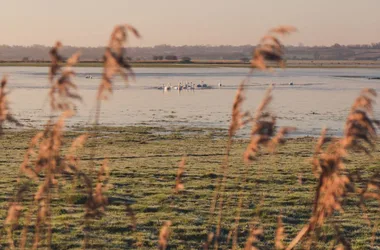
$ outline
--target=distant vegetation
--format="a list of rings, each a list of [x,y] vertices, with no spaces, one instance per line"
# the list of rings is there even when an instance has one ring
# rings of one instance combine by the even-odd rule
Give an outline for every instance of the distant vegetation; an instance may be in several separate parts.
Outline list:
[[[180,60],[184,57],[189,57],[194,60],[245,60],[251,57],[252,50],[256,47],[252,45],[232,46],[228,45],[218,46],[201,45],[197,46],[180,46],[158,45],[153,47],[134,47],[128,48],[128,55],[132,61],[157,60]],[[284,59],[303,60],[376,60],[380,59],[380,43],[374,43],[369,45],[345,45],[335,44],[329,47],[323,46],[316,46],[312,47],[302,46],[285,46],[286,55]],[[49,47],[41,45],[25,46],[16,46],[0,45],[0,61],[30,61],[34,62],[43,61],[49,61],[50,59],[48,55]],[[63,57],[68,57],[74,52],[79,50],[82,52],[81,61],[101,61],[104,47],[81,47],[65,46],[62,50]]]

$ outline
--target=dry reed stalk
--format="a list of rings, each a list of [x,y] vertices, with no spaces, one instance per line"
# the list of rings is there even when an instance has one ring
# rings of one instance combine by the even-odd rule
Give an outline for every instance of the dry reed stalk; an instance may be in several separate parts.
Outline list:
[[[98,172],[98,181],[96,184],[94,190],[92,187],[92,182],[90,178],[84,176],[85,185],[87,186],[88,198],[86,203],[86,207],[85,218],[87,219],[92,218],[96,218],[100,217],[104,215],[105,208],[108,203],[108,199],[104,194],[105,191],[107,191],[109,178],[109,172],[108,159],[104,159],[103,163]]]
[[[182,178],[184,174],[185,169],[186,157],[183,157],[179,165],[177,172],[175,183],[174,192],[177,193],[180,191],[182,191],[184,189],[184,185],[182,181]]]
[[[57,41],[54,47],[50,50],[49,54],[51,59],[51,64],[49,70],[49,80],[52,84],[55,77],[60,69],[60,62],[61,64],[64,60],[62,56],[58,53],[58,50],[62,47],[62,43],[59,41]]]
[[[9,107],[9,103],[7,99],[8,93],[6,90],[7,80],[7,76],[6,78],[5,74],[0,82],[0,137],[2,133],[3,135],[3,123],[7,121],[8,122],[13,123],[18,126],[22,125],[18,120],[14,118],[10,111]]]
[[[240,84],[236,93],[234,101],[232,108],[231,122],[229,128],[229,133],[227,145],[226,150],[226,156],[224,161],[221,166],[220,171],[221,175],[227,171],[225,171],[228,166],[228,159],[233,136],[235,135],[237,131],[243,127],[247,122],[242,119],[249,116],[246,112],[242,112],[242,104],[245,99],[244,92],[245,80],[240,83]],[[217,183],[210,208],[210,220],[214,213],[216,205],[218,195],[219,195],[222,182],[223,178],[219,176]]]
[[[101,82],[98,89],[97,100],[99,101],[108,99],[108,95],[112,93],[112,80],[115,74],[119,73],[127,83],[130,77],[134,77],[134,73],[128,61],[126,61],[126,51],[124,47],[127,42],[129,37],[128,32],[131,32],[135,37],[140,38],[139,32],[133,27],[129,25],[125,24],[126,25],[119,25],[115,27],[111,35],[110,41],[106,49],[103,57],[104,63],[103,73]]]
[[[241,110],[242,104],[245,98],[243,93],[245,83],[249,80],[249,75],[242,82],[239,87],[234,102],[232,112],[232,118],[229,130],[229,136],[227,145],[225,161],[222,165],[221,170],[223,177],[218,179],[217,187],[210,207],[210,216],[214,215],[214,212],[218,195],[220,194],[218,209],[217,225],[215,235],[215,240],[214,249],[218,249],[221,226],[225,187],[228,173],[228,158],[232,142],[232,138],[238,130],[250,121],[257,122],[267,115],[262,113],[271,100],[271,89],[268,90],[265,97],[257,109],[256,116],[252,118],[248,112],[243,113]],[[259,46],[255,49],[251,63],[252,69],[250,73],[256,68],[263,70],[267,69],[266,61],[274,61],[280,63],[283,67],[283,57],[284,53],[280,40],[270,33],[262,38]],[[275,119],[272,115],[272,123],[261,120],[260,125],[261,127],[255,125],[256,132],[252,131],[251,142],[246,151],[245,156],[246,162],[250,157],[259,148],[254,148],[260,144],[267,144],[269,148],[273,151],[278,143],[283,143],[283,139],[286,134],[295,128],[282,128],[278,134],[271,139],[265,137],[265,134],[273,135]],[[240,218],[240,212],[242,204],[241,192],[239,196],[238,214],[235,218],[234,237],[233,236],[234,241],[233,246],[236,246],[237,238],[238,226]],[[273,29],[269,32],[281,35],[293,32],[297,29],[289,26],[282,26],[276,29]],[[260,132],[263,134],[259,137],[253,136],[254,134]],[[264,130],[272,128],[270,131],[264,132]]]
[[[24,174],[31,179],[37,180],[37,174],[34,169],[31,165],[30,161],[30,157],[34,156],[38,153],[35,152],[35,147],[38,147],[40,139],[44,136],[44,133],[43,132],[39,132],[32,138],[29,144],[29,146],[24,156],[24,159],[20,167],[20,173],[22,173]]]
[[[167,248],[169,236],[170,236],[170,231],[171,221],[165,221],[164,224],[160,230],[159,237],[158,245],[160,250],[165,250]]]
[[[71,68],[79,61],[80,52],[73,54],[67,61],[66,66],[62,68],[63,58],[59,53],[62,44],[58,41],[50,51],[51,63],[49,71],[49,79],[52,85],[49,95],[51,99],[50,103],[52,110],[59,110],[64,111],[56,123],[49,121],[44,132],[38,133],[31,141],[20,168],[20,173],[24,174],[29,178],[39,182],[42,176],[41,184],[34,196],[34,200],[37,207],[37,212],[34,236],[33,249],[37,249],[41,238],[41,234],[47,231],[47,246],[51,246],[52,231],[51,220],[51,193],[50,189],[58,183],[56,176],[62,173],[74,173],[84,180],[88,195],[85,217],[88,218],[102,216],[107,200],[103,192],[108,188],[109,173],[107,160],[105,160],[98,173],[98,182],[93,190],[92,180],[79,169],[78,163],[79,159],[74,153],[78,148],[82,147],[88,136],[87,134],[79,136],[73,143],[64,159],[60,154],[63,129],[65,119],[73,115],[75,106],[71,100],[81,100],[81,97],[71,90],[76,90],[76,86],[70,78],[76,74]],[[111,92],[110,84],[114,74],[119,73],[127,80],[129,74],[133,75],[130,65],[124,61],[124,51],[123,46],[127,39],[127,31],[131,31],[135,36],[139,37],[137,30],[129,25],[117,26],[111,36],[110,44],[105,53],[105,64],[102,84],[99,89],[97,98],[99,102],[104,98],[105,91]],[[5,89],[6,81],[5,76],[1,82],[0,103],[0,130],[5,120],[18,123],[9,112]],[[12,223],[18,216],[16,212],[19,207],[14,205],[20,203],[11,203],[6,223]],[[21,248],[25,247],[26,242],[27,226],[24,226]],[[29,224],[31,213],[27,217],[27,224]],[[134,214],[129,207],[128,212]],[[56,75],[61,74],[56,80]]]
[[[61,157],[60,156],[60,151],[62,144],[63,129],[65,120],[73,115],[73,111],[65,111],[53,126],[48,124],[44,132],[44,138],[41,139],[39,146],[39,150],[34,170],[38,175],[42,171],[44,174],[44,180],[39,186],[38,190],[35,194],[34,199],[38,206],[33,247],[33,249],[37,249],[39,245],[42,229],[47,227],[47,245],[51,247],[52,230],[51,215],[52,217],[51,208],[51,188],[57,185],[58,181],[55,177],[61,171],[60,164]]]
[[[72,81],[72,77],[76,75],[72,68],[79,60],[80,52],[75,53],[66,61],[66,66],[62,68],[59,63],[63,63],[62,57],[58,51],[62,44],[58,41],[55,46],[51,49],[50,53],[51,57],[51,63],[49,77],[51,83],[51,87],[49,93],[51,110],[53,111],[60,110],[58,111],[74,110],[76,106],[75,107],[74,100],[83,101],[80,95],[76,93],[77,87]],[[62,74],[55,80],[58,73]]]
[[[276,118],[269,112],[268,107],[273,98],[272,97],[272,88],[269,88],[266,92],[262,101],[258,106],[254,115],[252,119],[251,138],[250,142],[243,156],[245,163],[245,174],[242,181],[242,186],[244,186],[247,180],[248,171],[247,167],[247,163],[251,162],[259,151],[261,145],[266,146],[272,154],[278,145],[285,142],[284,138],[286,134],[296,129],[292,127],[286,127],[280,128],[278,133],[275,135],[275,126]],[[238,240],[238,232],[240,219],[240,215],[243,203],[243,194],[242,189],[239,192],[239,200],[237,208],[237,215],[235,216],[235,220],[233,230],[233,244],[232,249],[236,249]]]
[[[32,249],[38,249],[42,238],[47,239],[47,246],[51,246],[52,230],[52,226],[51,219],[52,215],[51,210],[52,189],[59,183],[57,177],[64,173],[74,173],[82,176],[86,176],[80,170],[78,166],[79,159],[74,154],[76,150],[82,147],[88,136],[87,134],[81,135],[74,140],[65,157],[61,157],[61,150],[63,142],[63,131],[65,120],[73,115],[73,111],[65,111],[53,125],[50,120],[43,131],[36,134],[31,140],[28,148],[25,154],[24,159],[20,166],[20,173],[25,175],[28,178],[38,183],[40,183],[38,189],[34,195],[34,202],[30,205],[21,237],[20,248],[24,249],[26,245],[28,227],[30,223],[32,214],[33,206],[36,206],[36,218],[33,244]],[[108,178],[106,166],[102,166],[99,179]],[[12,213],[9,213],[9,218],[11,218]]]
[[[119,25],[115,27],[111,35],[109,43],[105,50],[103,58],[103,70],[102,79],[97,92],[96,100],[95,123],[94,122],[95,133],[94,137],[96,137],[98,133],[98,125],[100,117],[100,113],[101,101],[109,99],[107,98],[112,92],[112,81],[115,74],[119,73],[127,82],[130,76],[135,77],[130,64],[126,59],[126,53],[125,46],[128,40],[130,31],[135,37],[140,37],[139,31],[133,27],[127,24],[124,25]],[[87,176],[83,175],[83,177],[87,187],[88,199],[86,206],[86,211],[85,215],[86,221],[86,225],[88,225],[88,219],[101,216],[107,203],[107,199],[103,196],[102,191],[104,188],[99,179],[94,192],[92,186],[92,181]],[[96,147],[93,147],[90,156],[91,161],[90,162],[91,166],[95,165],[94,159]],[[84,240],[84,248],[87,244],[87,233]],[[133,212],[129,206],[127,206],[127,211],[131,211]]]
[[[235,221],[234,224],[232,232],[231,230],[232,236],[232,250],[237,249],[238,245],[238,234],[239,224],[241,216],[241,211],[243,204],[243,187],[241,187],[238,195],[239,199],[237,209],[237,213],[235,217]],[[243,184],[244,186],[246,182],[247,172],[247,168],[245,167],[246,172],[243,178],[242,186]]]
[[[89,134],[85,133],[87,134],[83,134],[74,139],[71,146],[68,151],[68,152],[65,157],[66,161],[64,162],[67,163],[64,169],[67,172],[73,173],[79,171],[79,166],[78,168],[79,162],[79,157],[75,154],[77,150],[78,150],[83,147],[85,143],[89,136]]]
[[[23,229],[21,233],[21,240],[19,245],[21,250],[24,250],[27,242],[27,238],[28,228],[31,222],[33,213],[33,207],[36,205],[33,203],[31,203],[28,209],[28,212],[26,216],[25,215],[25,220]]]
[[[130,218],[132,223],[132,230],[136,230],[137,226],[137,219],[133,210],[129,204],[126,204],[126,210],[127,214]]]
[[[97,92],[96,104],[95,125],[99,123],[100,113],[101,101],[107,100],[109,95],[112,94],[113,89],[112,85],[112,81],[115,74],[118,72],[127,84],[130,77],[134,78],[134,73],[130,64],[127,60],[126,55],[126,51],[125,47],[128,41],[130,31],[135,37],[140,38],[140,35],[136,28],[127,24],[123,25],[117,25],[111,34],[110,40],[108,46],[105,50],[103,57],[103,70],[102,79]]]
[[[23,208],[23,206],[18,202],[14,202],[10,204],[8,211],[7,216],[4,223],[8,238],[8,245],[10,249],[15,249],[15,246],[14,241],[12,236],[13,232],[13,231],[18,223],[20,217],[21,211]]]
[[[212,233],[208,233],[207,240],[203,246],[203,248],[204,250],[208,250],[210,245],[211,245],[212,242],[214,238],[214,233],[210,232]]]
[[[272,86],[266,92],[263,99],[259,105],[256,111],[252,122],[251,133],[251,139],[249,144],[244,154],[244,161],[247,163],[251,162],[259,151],[261,145],[266,146],[272,152],[274,152],[277,145],[284,143],[284,136],[290,132],[294,131],[296,129],[293,127],[281,127],[276,135],[275,130],[276,118],[269,110],[269,105],[273,98],[272,95]]]
[[[253,225],[251,225],[250,228],[249,236],[248,237],[245,244],[244,250],[257,250],[259,249],[255,246],[252,245],[257,242],[259,240],[258,237],[263,234],[263,230],[264,231],[262,227],[256,227]]]
[[[235,97],[232,108],[231,117],[231,122],[229,128],[229,138],[232,138],[236,133],[239,130],[251,120],[249,112],[243,112],[242,109],[242,105],[245,99],[245,85],[247,81],[247,79],[246,79],[241,82],[235,95]]]
[[[277,134],[275,134],[275,126],[276,118],[268,111],[268,107],[272,99],[272,88],[269,88],[266,93],[262,101],[259,105],[252,119],[251,140],[244,154],[244,161],[247,163],[252,162],[253,158],[259,152],[260,144],[268,147],[273,153],[278,144],[284,143],[284,135],[296,129],[292,127],[285,127],[281,128]],[[242,203],[242,190],[239,193],[239,198],[237,214],[235,218],[235,225],[233,231],[234,234],[233,239],[233,249],[235,249],[237,245],[237,241],[238,227],[240,219],[240,214]],[[219,209],[217,229],[216,230],[216,238],[218,239],[220,233],[223,202],[223,200],[221,197],[218,209]],[[225,173],[222,182],[221,192],[223,193],[226,179],[226,175]],[[219,248],[217,242],[215,245],[215,249]],[[243,186],[246,181],[246,175],[243,181]]]
[[[100,117],[101,102],[108,99],[108,97],[112,92],[112,83],[113,77],[118,73],[127,83],[130,77],[134,78],[134,73],[127,59],[125,46],[128,41],[129,33],[132,33],[135,37],[139,38],[140,36],[139,32],[133,27],[127,24],[123,25],[119,25],[115,27],[111,35],[109,43],[105,50],[103,57],[103,68],[102,79],[97,91],[96,102],[95,121],[94,126],[95,130],[94,137],[97,137],[98,133],[98,125]],[[97,184],[93,194],[91,180],[85,177],[85,181],[88,192],[88,197],[87,208],[85,216],[87,225],[89,226],[88,221],[89,218],[98,217],[102,215],[107,202],[106,198],[102,194],[103,187],[99,181]],[[95,165],[94,159],[96,147],[93,148],[90,154],[90,161],[91,167]],[[87,244],[87,233],[84,240],[84,249]]]
[[[336,234],[335,238],[337,246],[336,249],[348,250],[352,250],[351,244],[350,243],[344,236],[337,225],[334,225],[335,232]]]
[[[330,144],[324,152],[322,148],[326,142],[331,140],[325,137],[326,129],[322,130],[321,136],[317,143],[313,159],[313,171],[318,179],[312,213],[309,223],[299,232],[297,236],[286,249],[291,249],[304,237],[308,235],[322,225],[327,217],[329,217],[336,211],[343,211],[342,204],[344,198],[349,191],[353,189],[354,184],[350,175],[343,162],[348,153],[347,149],[353,149],[363,151],[368,154],[371,152],[363,145],[363,142],[373,148],[376,137],[376,126],[380,125],[379,121],[371,118],[373,111],[373,105],[376,94],[375,90],[371,89],[364,89],[355,101],[347,118],[345,126],[344,135],[338,142]],[[339,235],[339,241],[343,244],[345,248],[349,247],[348,242],[343,242],[343,238]],[[358,189],[359,193],[364,194],[363,190]],[[369,198],[373,198],[371,194]]]
[[[215,235],[213,233],[213,239],[215,239],[215,243],[214,247],[218,249],[218,244],[220,233],[221,225],[222,211],[224,199],[224,195],[225,185],[227,178],[229,163],[229,155],[233,140],[233,137],[239,129],[241,129],[249,120],[249,112],[242,112],[242,104],[245,98],[244,95],[244,87],[247,79],[240,84],[236,94],[232,109],[232,116],[230,125],[225,157],[223,162],[220,168],[220,176],[218,177],[216,186],[210,208],[210,213],[209,224],[211,224],[214,214],[218,197],[220,196],[219,200],[218,209],[217,226],[216,230]]]
[[[287,35],[298,30],[294,27],[290,26],[281,26],[270,30],[270,32],[261,39],[260,43],[255,50],[253,54],[253,57],[251,61],[251,66],[254,70],[256,68],[260,70],[266,70],[269,68],[266,61],[276,62],[280,67],[284,67],[284,59],[283,61],[284,52],[283,45],[279,39],[276,35]]]
[[[275,247],[276,249],[281,250],[285,248],[283,242],[283,241],[285,237],[284,231],[284,226],[282,220],[282,215],[280,214],[277,218],[277,228],[275,234]]]
[[[272,33],[276,33],[282,35],[288,35],[292,33],[297,32],[297,28],[296,28],[293,26],[285,25],[281,25],[283,26],[279,26],[270,30],[269,32]]]
[[[106,206],[108,205],[108,199],[105,194],[109,187],[108,183],[109,179],[109,172],[108,159],[105,158],[98,172],[97,182],[94,188],[92,179],[82,172],[77,173],[82,179],[84,183],[86,189],[87,195],[87,200],[85,204],[85,217],[84,230],[83,249],[86,249],[88,247],[89,239],[88,233],[91,228],[91,220],[101,218],[105,213]]]

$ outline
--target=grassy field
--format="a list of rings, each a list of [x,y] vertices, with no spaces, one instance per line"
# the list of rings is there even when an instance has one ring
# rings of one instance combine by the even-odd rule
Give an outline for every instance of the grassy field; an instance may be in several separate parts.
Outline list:
[[[167,130],[162,128],[134,127],[111,128],[101,127],[98,140],[90,139],[81,153],[81,168],[90,174],[90,154],[95,150],[96,165],[100,165],[104,157],[108,157],[111,170],[111,188],[108,192],[109,204],[103,219],[92,221],[90,228],[84,229],[84,194],[61,182],[55,190],[53,198],[53,249],[81,249],[85,230],[89,235],[89,244],[94,249],[151,249],[156,247],[160,228],[166,219],[173,222],[169,243],[169,249],[201,249],[210,228],[215,228],[216,216],[210,219],[209,209],[217,176],[225,151],[226,141],[225,130],[184,128]],[[248,223],[254,221],[264,227],[264,234],[258,245],[262,249],[274,249],[274,233],[277,216],[282,212],[286,235],[285,242],[289,242],[309,219],[316,180],[312,173],[310,161],[316,139],[312,138],[295,138],[289,140],[274,156],[264,153],[249,167],[247,185],[240,187],[240,177],[244,171],[242,156],[248,140],[238,140],[234,143],[231,155],[231,165],[226,189],[228,196],[223,214],[222,231],[222,247],[226,250],[226,238],[232,226],[237,206],[239,186],[244,194],[244,202],[239,233],[239,243],[242,248],[247,236]],[[36,132],[31,130],[19,131],[6,130],[4,135],[0,138],[0,173],[2,177],[0,183],[0,218],[4,221],[9,203],[16,190],[18,172],[28,141]],[[363,214],[356,204],[359,198],[351,196],[344,208],[346,213],[333,216],[325,226],[320,242],[320,249],[325,249],[331,245],[333,223],[340,223],[344,226],[343,233],[351,242],[353,249],[370,249],[372,230],[363,219]],[[372,158],[360,153],[349,157],[347,165],[348,169],[360,172],[364,180],[380,166],[380,152],[378,148]],[[184,180],[185,190],[175,195],[173,192],[178,164],[185,153],[187,158]],[[379,223],[379,209],[376,202],[368,202],[369,216],[373,221]],[[126,204],[130,204],[136,216],[137,226],[134,231],[131,219],[126,210]],[[66,133],[65,138],[70,141],[84,129],[78,128]],[[1,249],[6,245],[5,230],[1,230]],[[378,247],[380,243],[380,232],[377,232],[375,242]],[[22,224],[15,233],[13,238],[18,239]]]
[[[175,61],[165,61],[161,62],[153,61],[146,61],[132,62],[132,67],[155,67],[159,68],[163,67],[178,68],[188,67],[201,68],[224,67],[229,67],[248,68],[249,64],[247,63],[245,64],[238,60],[214,60],[210,61],[202,60],[194,60],[193,63],[179,63]],[[335,60],[288,60],[286,66],[288,68],[380,68],[380,61],[353,61],[343,60],[339,61]],[[39,67],[48,67],[50,64],[47,62],[0,62],[0,67],[19,66],[28,67],[26,66]],[[76,67],[103,67],[103,64],[100,62],[81,62],[76,65]],[[276,67],[276,64],[271,66]]]

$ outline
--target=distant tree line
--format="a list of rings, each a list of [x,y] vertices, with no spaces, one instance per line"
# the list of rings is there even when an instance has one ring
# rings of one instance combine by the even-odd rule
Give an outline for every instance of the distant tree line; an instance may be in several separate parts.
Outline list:
[[[255,45],[230,46],[232,45],[214,46],[205,45],[187,46],[158,45],[151,47],[132,47],[128,48],[129,59],[133,61],[148,60],[162,60],[181,61],[204,60],[240,60],[247,63],[251,57]],[[342,45],[337,43],[330,46],[286,46],[286,59],[309,60],[376,60],[380,58],[380,41],[379,43],[351,45]],[[0,61],[50,61],[49,53],[50,47],[41,45],[23,46],[18,46],[0,45]],[[103,55],[104,47],[84,47],[64,46],[62,50],[63,56],[67,57],[79,49],[82,55],[81,61],[102,61]],[[186,57],[190,57],[190,60],[182,60]]]
[[[165,56],[153,56],[153,58],[151,59],[156,60],[178,60],[178,57],[174,55],[169,55]]]

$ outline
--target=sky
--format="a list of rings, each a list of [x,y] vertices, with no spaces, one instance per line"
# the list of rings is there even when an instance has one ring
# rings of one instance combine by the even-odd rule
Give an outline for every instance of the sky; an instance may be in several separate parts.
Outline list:
[[[69,0],[0,0],[0,44],[15,45],[31,45],[36,44],[51,45],[58,40],[62,41],[64,45],[83,46],[102,46],[107,44],[111,31],[116,24],[127,23],[136,27],[142,35],[141,39],[130,39],[130,46],[152,46],[161,44],[180,45],[234,45],[257,44],[260,38],[270,29],[279,25],[291,25],[297,27],[299,31],[285,39],[284,43],[290,45],[331,45],[335,43],[346,44],[366,44],[374,42],[380,42],[380,0],[225,0]]]

